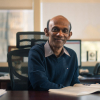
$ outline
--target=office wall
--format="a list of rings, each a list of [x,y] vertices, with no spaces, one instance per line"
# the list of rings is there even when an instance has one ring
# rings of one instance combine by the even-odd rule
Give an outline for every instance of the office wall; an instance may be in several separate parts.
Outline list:
[[[80,3],[79,2],[83,3],[87,2],[85,3],[99,3],[100,1],[100,0],[41,0],[41,2],[71,2],[78,3],[76,2]]]
[[[58,1],[59,2],[55,2],[53,1],[57,1],[57,0],[48,0],[48,3],[46,0],[42,0],[41,7],[41,31],[43,31],[43,30],[46,26],[47,20],[53,17],[58,15],[62,15],[68,18],[69,22],[70,21],[72,25],[72,30],[73,34],[71,38],[71,39],[75,39],[90,40],[100,40],[100,20],[99,22],[100,14],[100,0],[95,0],[97,1],[91,0],[70,0],[72,1],[66,0],[58,0]]]

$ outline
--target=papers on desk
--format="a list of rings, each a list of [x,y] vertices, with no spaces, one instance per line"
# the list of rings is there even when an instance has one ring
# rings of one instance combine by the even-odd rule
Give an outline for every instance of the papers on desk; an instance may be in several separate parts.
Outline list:
[[[3,76],[8,76],[10,74],[5,72],[0,72],[0,77]]]
[[[0,89],[0,96],[1,96],[7,92],[5,89]]]
[[[85,85],[81,84],[74,84],[76,85],[72,86],[65,87],[61,89],[50,89],[48,90],[52,93],[53,91],[53,93],[57,93],[69,95],[74,96],[83,95],[90,94],[95,92],[100,91],[100,84],[89,84]]]
[[[2,76],[1,75],[0,80],[10,80],[10,76],[9,75],[7,76]]]
[[[80,79],[84,78],[84,77],[80,75],[79,74],[78,79]]]

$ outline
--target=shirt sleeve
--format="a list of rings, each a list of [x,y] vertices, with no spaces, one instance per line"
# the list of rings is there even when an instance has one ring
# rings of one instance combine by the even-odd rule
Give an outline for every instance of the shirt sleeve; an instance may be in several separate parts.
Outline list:
[[[49,81],[47,76],[46,73],[44,64],[44,60],[42,56],[44,55],[42,55],[37,51],[32,49],[32,50],[29,51],[28,64],[28,77],[34,91],[35,90],[42,90],[57,89],[65,87],[61,84],[57,84]]]

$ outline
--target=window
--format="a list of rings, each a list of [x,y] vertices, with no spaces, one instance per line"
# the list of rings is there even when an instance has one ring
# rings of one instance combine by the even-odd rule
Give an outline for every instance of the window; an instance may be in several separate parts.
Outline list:
[[[8,46],[15,46],[16,44],[16,33],[20,31],[33,31],[33,10],[0,10],[0,62],[7,62],[7,58]]]

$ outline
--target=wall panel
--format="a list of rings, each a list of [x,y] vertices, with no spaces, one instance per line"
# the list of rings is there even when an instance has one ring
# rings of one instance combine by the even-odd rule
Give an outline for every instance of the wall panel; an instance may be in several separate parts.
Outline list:
[[[53,17],[58,15],[62,15],[66,17],[71,22],[72,26],[72,30],[73,34],[71,38],[71,39],[75,39],[90,40],[100,40],[100,13],[99,9],[100,11],[100,3],[69,3],[65,2],[67,3],[55,2],[42,2],[41,5],[41,31],[43,31],[43,30],[46,26],[47,20]]]

